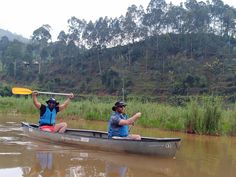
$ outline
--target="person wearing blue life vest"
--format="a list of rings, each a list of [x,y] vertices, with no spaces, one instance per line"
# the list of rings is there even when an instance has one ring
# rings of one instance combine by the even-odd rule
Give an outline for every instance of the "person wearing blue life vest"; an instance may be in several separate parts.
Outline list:
[[[39,128],[44,131],[57,132],[64,133],[67,127],[67,123],[65,122],[63,122],[56,124],[56,117],[57,113],[63,110],[67,107],[70,102],[70,100],[74,97],[73,93],[70,94],[63,104],[59,104],[59,102],[57,102],[55,98],[51,97],[47,102],[46,100],[47,105],[42,104],[38,101],[37,97],[38,93],[37,91],[33,91],[32,96],[35,107],[40,110]]]
[[[124,102],[120,101],[119,101],[115,103],[115,104],[112,108],[113,112],[114,111],[109,120],[108,127],[108,138],[115,138],[117,137],[127,139],[141,140],[141,136],[136,134],[129,134],[129,125],[133,125],[136,120],[141,117],[141,113],[139,112],[133,115],[132,117],[128,118],[128,116],[126,113],[125,109],[126,105]]]

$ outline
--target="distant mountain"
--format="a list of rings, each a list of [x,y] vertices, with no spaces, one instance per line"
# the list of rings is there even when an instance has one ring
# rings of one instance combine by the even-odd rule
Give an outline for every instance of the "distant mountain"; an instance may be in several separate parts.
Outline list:
[[[29,39],[25,38],[22,36],[11,32],[7,30],[0,29],[0,40],[3,36],[7,36],[10,41],[13,41],[15,39],[24,43],[28,43],[29,41]]]

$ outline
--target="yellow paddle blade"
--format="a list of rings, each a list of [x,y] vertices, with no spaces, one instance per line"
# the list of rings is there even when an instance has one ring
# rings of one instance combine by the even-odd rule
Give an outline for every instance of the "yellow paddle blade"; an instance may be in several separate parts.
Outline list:
[[[27,95],[32,94],[32,90],[25,88],[19,88],[15,87],[13,88],[12,89],[12,93],[15,94]]]

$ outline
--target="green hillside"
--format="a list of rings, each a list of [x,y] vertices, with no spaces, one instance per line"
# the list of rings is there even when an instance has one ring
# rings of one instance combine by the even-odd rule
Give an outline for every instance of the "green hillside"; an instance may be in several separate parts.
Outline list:
[[[30,42],[29,41],[29,39],[23,37],[23,36],[16,34],[13,33],[7,30],[1,29],[0,30],[0,38],[5,37],[3,36],[9,37],[7,38],[11,41],[16,40],[26,43]]]
[[[31,43],[26,44],[18,41],[11,41],[6,37],[2,37],[0,41],[0,74],[2,95],[4,95],[11,86],[22,86],[49,91],[72,92],[80,94],[114,95],[119,97],[123,94],[130,96],[134,95],[164,98],[165,96],[211,94],[228,96],[230,100],[235,100],[236,82],[236,47],[235,32],[236,9],[225,4],[219,0],[206,3],[194,1],[187,1],[183,4],[178,6],[168,4],[163,0],[151,0],[146,10],[141,7],[133,5],[127,9],[127,13],[123,16],[116,18],[101,17],[95,22],[87,21],[73,17],[68,20],[69,32],[61,31],[58,37],[58,41],[51,42],[50,25],[44,25],[33,32]]]

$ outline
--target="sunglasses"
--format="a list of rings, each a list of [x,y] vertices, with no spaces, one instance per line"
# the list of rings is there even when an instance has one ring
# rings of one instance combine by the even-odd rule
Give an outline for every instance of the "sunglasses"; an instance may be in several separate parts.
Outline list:
[[[54,102],[48,102],[48,104],[57,104]]]
[[[124,108],[126,106],[117,106],[120,108]]]

